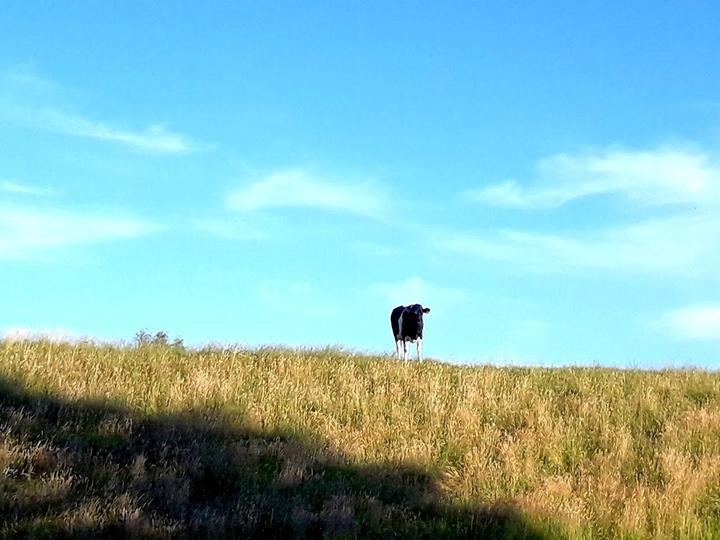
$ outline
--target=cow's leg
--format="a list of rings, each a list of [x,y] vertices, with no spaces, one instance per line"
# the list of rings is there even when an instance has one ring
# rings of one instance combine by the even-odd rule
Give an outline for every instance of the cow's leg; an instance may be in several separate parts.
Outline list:
[[[408,342],[405,340],[403,340],[403,360],[406,361],[408,360],[408,351],[409,347],[408,346]]]
[[[422,355],[422,338],[418,338],[417,342],[416,343],[416,348],[418,360],[419,361],[421,362],[423,360]]]
[[[396,354],[398,359],[400,360],[403,358],[402,345],[402,340],[396,338]]]

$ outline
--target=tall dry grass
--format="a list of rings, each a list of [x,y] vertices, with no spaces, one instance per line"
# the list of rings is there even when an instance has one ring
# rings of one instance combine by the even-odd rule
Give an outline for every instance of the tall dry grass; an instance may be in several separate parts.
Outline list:
[[[454,366],[435,362],[416,363],[348,354],[337,350],[237,349],[186,350],[166,345],[114,346],[30,342],[0,343],[0,376],[6,381],[0,423],[1,512],[5,513],[3,536],[55,534],[73,536],[99,531],[155,536],[222,536],[232,531],[275,536],[475,536],[603,538],[720,538],[720,374],[696,370],[650,372],[587,368],[540,369]],[[210,484],[196,476],[196,467],[219,468],[238,476],[235,484]],[[224,489],[222,501],[208,491]]]

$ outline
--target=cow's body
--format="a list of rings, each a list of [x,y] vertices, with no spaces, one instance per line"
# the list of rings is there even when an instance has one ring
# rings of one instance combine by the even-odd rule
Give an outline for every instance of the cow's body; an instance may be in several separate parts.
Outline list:
[[[422,350],[423,330],[424,324],[423,319],[423,315],[430,312],[430,308],[424,308],[420,303],[408,306],[399,306],[393,309],[390,316],[391,325],[396,344],[396,351],[399,359],[407,360],[408,354],[408,342],[416,343],[416,347],[418,360],[422,361]]]

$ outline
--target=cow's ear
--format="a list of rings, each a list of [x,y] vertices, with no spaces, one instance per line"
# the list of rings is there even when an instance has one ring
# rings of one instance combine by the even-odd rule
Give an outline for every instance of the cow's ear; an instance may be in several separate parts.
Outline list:
[[[427,314],[428,313],[431,311],[430,308],[424,308],[423,311],[423,313]]]

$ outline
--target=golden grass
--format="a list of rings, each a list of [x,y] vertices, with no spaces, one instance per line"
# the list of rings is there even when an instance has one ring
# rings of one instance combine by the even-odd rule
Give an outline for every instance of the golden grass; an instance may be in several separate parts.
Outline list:
[[[417,363],[354,355],[335,350],[239,349],[188,351],[178,347],[155,345],[117,347],[30,342],[0,343],[0,376],[15,390],[13,399],[0,400],[0,466],[7,495],[0,495],[0,510],[9,515],[1,534],[44,536],[43,530],[72,536],[99,531],[154,536],[221,536],[231,531],[270,535],[359,537],[381,532],[390,536],[480,536],[511,514],[517,522],[500,530],[506,536],[594,538],[720,538],[720,374],[695,370],[651,372],[587,368],[540,369],[454,366],[435,362]],[[224,466],[233,471],[252,467],[253,476],[237,481],[256,484],[256,489],[241,496],[229,489],[221,503],[207,494],[201,502],[184,458],[162,458],[162,451],[172,455],[172,441],[144,443],[149,423],[191,417],[202,424],[189,434],[172,425],[184,452],[192,453],[200,440],[221,436],[218,446],[234,455]],[[413,471],[412,489],[387,497],[387,489],[408,471]],[[192,458],[199,467],[218,456],[206,447]],[[266,479],[260,463],[270,454],[273,460]],[[77,412],[78,405],[100,407],[101,413]],[[107,486],[102,494],[91,490],[93,482]],[[48,416],[48,402],[61,411]],[[32,501],[43,511],[25,511]],[[378,530],[367,524],[373,520],[384,525]],[[275,493],[288,504],[272,501]],[[89,433],[86,418],[95,418]],[[480,518],[472,509],[484,509]]]

